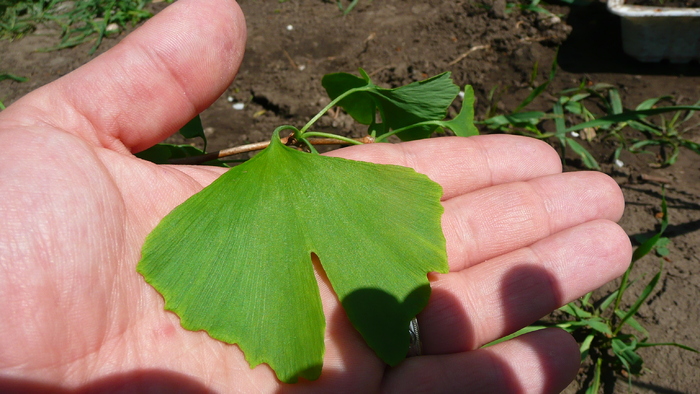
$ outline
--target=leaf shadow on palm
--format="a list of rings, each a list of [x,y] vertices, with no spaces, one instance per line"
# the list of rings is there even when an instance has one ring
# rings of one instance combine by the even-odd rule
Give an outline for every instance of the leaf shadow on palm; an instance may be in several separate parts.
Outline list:
[[[146,391],[193,393],[208,393],[213,392],[197,381],[183,374],[159,369],[142,369],[111,375],[71,390],[31,380],[0,377],[0,393],[44,392],[48,393],[119,392],[129,391],[133,392]],[[511,268],[501,280],[500,295],[506,321],[504,334],[515,330],[530,322],[534,304],[542,310],[535,311],[543,315],[565,301],[555,279],[546,269],[532,265]],[[456,389],[486,389],[484,376],[494,376],[494,370],[499,370],[500,384],[517,392],[527,389],[518,381],[518,374],[502,356],[484,357],[461,358],[464,353],[445,355],[453,358],[454,362],[439,364],[447,368],[440,376],[453,375]],[[366,346],[363,341],[359,340],[341,348],[340,357],[346,360],[346,368],[341,369],[325,368],[319,381],[311,382],[303,380],[296,384],[282,384],[277,393],[307,392],[311,389],[350,387],[366,372],[367,366],[357,358],[358,350],[352,346]],[[427,309],[437,310],[455,330],[451,339],[465,347],[479,347],[475,335],[478,322],[473,322],[465,312],[462,303],[450,292],[438,288],[433,290]],[[343,300],[344,304],[359,305],[367,320],[385,319],[375,313],[376,309],[364,304],[368,298],[378,303],[378,310],[394,309],[399,310],[400,303],[393,296],[376,289],[361,289],[352,293]],[[425,384],[435,377],[433,369],[426,369],[422,359],[439,357],[428,348],[428,356],[407,358],[397,366],[410,382],[418,381]],[[560,371],[551,355],[541,347],[541,340],[531,340],[532,335],[525,335],[519,339],[532,346],[542,367],[544,382],[553,382],[558,380],[556,376]],[[328,317],[328,334],[334,337],[348,327],[349,321],[344,308],[337,308],[334,314]],[[405,302],[411,302],[424,296],[429,287],[421,285],[410,294]],[[436,340],[430,331],[423,330],[420,335],[427,340]],[[556,389],[545,384],[545,393]],[[464,386],[465,374],[471,385]],[[476,349],[474,355],[485,350]],[[364,349],[364,354],[370,353],[369,349]],[[408,326],[405,330],[408,339]]]

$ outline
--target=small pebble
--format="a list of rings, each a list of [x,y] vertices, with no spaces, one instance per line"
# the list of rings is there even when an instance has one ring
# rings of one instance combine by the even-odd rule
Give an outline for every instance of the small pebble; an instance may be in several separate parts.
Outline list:
[[[581,135],[577,132],[572,131],[570,134],[572,137],[576,138],[580,136]]]
[[[108,33],[116,33],[120,31],[120,28],[118,24],[116,23],[110,23],[110,24],[106,26],[105,31]]]
[[[301,71],[305,70],[306,66],[304,65],[299,65],[298,67],[299,71]]]
[[[243,110],[245,108],[245,104],[243,103],[236,103],[232,105],[232,108],[236,110]]]
[[[291,25],[287,25],[286,29],[289,31],[292,31],[293,30],[293,26]]]
[[[624,165],[623,161],[622,161],[618,159],[616,159],[614,163],[618,168],[622,168]]]

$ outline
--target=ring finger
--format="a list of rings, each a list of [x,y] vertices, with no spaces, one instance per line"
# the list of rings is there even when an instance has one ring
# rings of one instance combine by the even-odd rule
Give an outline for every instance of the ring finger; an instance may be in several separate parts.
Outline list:
[[[608,220],[594,220],[557,233],[532,244],[460,271],[436,276],[431,284],[433,291],[429,304],[419,316],[419,322],[424,353],[429,354],[455,353],[474,349],[532,323],[552,310],[593,290],[623,273],[631,259],[631,246],[628,237],[618,225]]]

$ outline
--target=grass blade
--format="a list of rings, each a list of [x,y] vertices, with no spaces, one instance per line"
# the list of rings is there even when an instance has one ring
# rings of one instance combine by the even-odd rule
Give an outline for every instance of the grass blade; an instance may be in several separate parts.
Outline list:
[[[585,393],[588,394],[597,394],[600,389],[601,378],[602,362],[602,358],[598,358],[596,361],[596,365],[595,367],[593,380],[590,385],[587,389]]]
[[[641,333],[645,336],[649,335],[648,331],[638,322],[633,318],[635,317],[629,317],[625,324],[627,324],[634,329]],[[622,319],[626,314],[626,312],[620,309],[616,309],[615,313],[618,317]]]
[[[576,305],[572,302],[563,306],[558,309],[561,311],[567,313],[579,319],[591,318],[594,315],[582,309]]]
[[[661,205],[662,213],[662,220],[661,227],[658,233],[643,243],[634,251],[632,259],[633,263],[637,261],[649,253],[656,245],[659,240],[662,236],[666,229],[668,225],[668,220],[667,205],[665,197],[665,188],[662,191],[662,201]]]
[[[565,132],[576,131],[590,127],[603,127],[612,125],[618,123],[627,122],[633,120],[639,120],[649,116],[660,114],[668,112],[688,110],[689,111],[700,111],[700,106],[670,106],[668,107],[656,108],[639,111],[632,111],[619,114],[605,116],[595,120],[578,124],[568,128]]]
[[[673,342],[659,343],[652,343],[642,342],[637,345],[639,348],[646,347],[667,346],[671,346],[678,347],[685,350],[691,351],[696,353],[700,353],[700,351],[697,350],[691,347]]]
[[[558,65],[556,55],[550,69],[548,80],[538,86],[518,105],[513,112],[517,113],[532,102],[536,98],[544,92],[547,88],[556,75]]]
[[[28,81],[28,78],[19,76],[13,74],[7,73],[2,73],[4,74],[0,74],[0,81],[8,79],[18,82],[24,82]]]
[[[486,344],[481,347],[483,348],[488,347],[517,337],[531,332],[538,331],[549,327],[545,326],[539,326],[531,325],[533,326],[528,326],[521,329],[513,333],[508,335]]]
[[[670,97],[672,96],[662,96],[654,98],[648,99],[639,104],[636,108],[637,111],[650,109],[654,107],[659,101],[672,98]]]
[[[581,358],[581,362],[585,361],[585,359],[589,356],[590,346],[595,336],[594,334],[589,334],[584,340],[581,344],[580,349]]]
[[[599,318],[595,318],[591,319],[585,319],[580,322],[584,324],[590,327],[590,328],[603,334],[611,336],[612,332],[608,324],[604,322]]]
[[[619,332],[621,328],[626,322],[629,319],[636,314],[638,310],[654,289],[656,286],[660,278],[663,271],[663,263],[660,268],[658,273],[656,274],[645,288],[642,293],[632,306],[628,312],[622,317],[617,327],[614,332],[615,336]]]
[[[584,164],[587,168],[592,169],[600,170],[600,166],[592,155],[582,146],[576,141],[572,138],[566,136],[566,142],[568,146],[572,148],[572,150],[580,156]]]
[[[619,114],[623,113],[623,107],[619,93],[620,92],[616,89],[614,88],[609,90],[609,98],[611,106],[612,114]]]

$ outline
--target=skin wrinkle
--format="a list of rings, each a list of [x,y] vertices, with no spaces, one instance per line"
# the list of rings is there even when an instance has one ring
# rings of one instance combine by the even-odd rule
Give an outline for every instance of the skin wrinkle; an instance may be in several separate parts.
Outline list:
[[[529,185],[531,189],[536,195],[538,200],[542,202],[541,206],[543,213],[538,216],[545,218],[542,224],[546,226],[546,235],[553,234],[556,230],[555,222],[558,217],[558,212],[561,212],[565,210],[567,204],[562,200],[558,205],[556,200],[551,198],[544,186],[534,182],[530,182]]]
[[[490,186],[494,185],[494,169],[496,168],[493,164],[493,160],[487,149],[485,147],[483,142],[477,140],[476,143],[480,149],[474,149],[480,152],[480,155],[484,162],[485,171],[481,172],[488,174],[488,180],[485,186]]]
[[[486,213],[492,211],[487,208],[474,212],[466,218],[470,228],[474,229],[469,233],[491,234],[495,233],[508,235],[500,237],[501,242],[494,242],[484,245],[474,245],[475,253],[482,258],[488,258],[508,250],[512,243],[511,239],[519,239],[519,244],[526,244],[542,235],[534,229],[539,229],[537,218],[541,216],[534,212],[537,209],[528,204],[538,205],[537,200],[528,193],[531,189],[525,182],[511,183],[506,187],[497,186],[487,189],[483,192],[478,192],[478,199],[486,201],[491,200],[499,202],[499,215],[491,217]],[[531,229],[532,234],[523,233],[522,229]],[[484,246],[489,248],[490,254],[483,250]],[[480,235],[480,239],[487,238]]]

